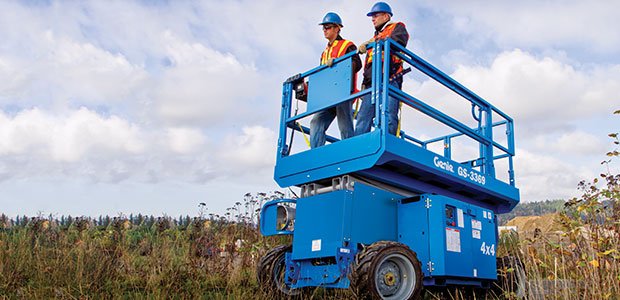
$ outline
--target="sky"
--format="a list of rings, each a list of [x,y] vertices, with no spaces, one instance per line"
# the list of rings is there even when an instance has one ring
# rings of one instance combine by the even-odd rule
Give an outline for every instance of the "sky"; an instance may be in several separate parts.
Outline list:
[[[137,213],[174,216],[199,214],[199,203],[204,202],[208,212],[221,213],[248,193],[283,191],[273,180],[282,83],[287,77],[316,67],[326,43],[318,24],[327,11],[338,12],[344,21],[342,35],[358,44],[370,38],[374,29],[366,14],[374,2],[360,1],[234,1],[0,1],[0,212],[10,216],[43,214],[96,216]],[[515,171],[522,202],[578,197],[577,183],[581,180],[590,180],[608,169],[600,163],[614,146],[607,133],[620,131],[620,116],[611,114],[620,108],[620,1],[413,1],[389,1],[396,21],[404,21],[411,36],[407,47],[514,118],[516,147]],[[405,86],[429,99],[440,99],[444,96],[421,79],[405,77]],[[611,162],[611,172],[618,172],[618,162]]]

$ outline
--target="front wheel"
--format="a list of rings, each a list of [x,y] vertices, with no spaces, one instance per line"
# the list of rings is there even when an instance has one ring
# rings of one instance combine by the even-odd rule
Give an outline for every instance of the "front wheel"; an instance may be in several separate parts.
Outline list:
[[[290,253],[292,250],[292,245],[280,245],[268,251],[260,260],[257,267],[257,280],[261,288],[272,297],[279,298],[285,298],[293,296],[298,296],[301,294],[301,290],[292,288],[285,282],[286,270],[286,262],[285,257],[286,253]]]
[[[355,295],[360,299],[419,299],[422,288],[422,277],[421,264],[417,258],[416,254],[406,245],[390,241],[381,241],[372,244],[359,253],[357,255],[352,267],[352,271],[350,275],[351,287]]]

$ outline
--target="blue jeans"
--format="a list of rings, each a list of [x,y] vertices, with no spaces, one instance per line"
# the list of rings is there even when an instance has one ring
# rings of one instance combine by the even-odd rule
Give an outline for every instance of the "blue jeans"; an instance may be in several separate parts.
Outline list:
[[[352,106],[351,101],[346,101],[335,106],[315,113],[310,124],[310,144],[311,148],[319,147],[324,145],[326,141],[326,131],[336,116],[337,118],[342,140],[353,136],[354,131],[353,127],[352,112]]]
[[[371,104],[371,94],[367,94],[362,97],[362,102],[360,106],[360,109],[357,115],[357,121],[355,129],[355,136],[369,132],[371,129],[375,112],[375,104]],[[387,103],[387,109],[388,131],[391,134],[395,135],[398,128],[398,120],[399,102],[396,98],[389,96]],[[398,82],[390,82],[390,85],[400,89],[400,86]]]

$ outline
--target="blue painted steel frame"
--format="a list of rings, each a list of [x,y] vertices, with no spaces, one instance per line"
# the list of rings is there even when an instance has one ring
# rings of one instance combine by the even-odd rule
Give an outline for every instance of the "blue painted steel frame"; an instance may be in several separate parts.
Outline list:
[[[410,246],[422,261],[425,275],[424,285],[462,284],[488,287],[491,280],[496,279],[494,253],[484,252],[495,247],[497,232],[495,213],[509,212],[519,201],[519,191],[515,186],[513,169],[514,143],[513,120],[505,114],[448,76],[406,49],[388,39],[374,44],[373,86],[352,95],[342,89],[349,81],[341,76],[350,66],[352,53],[336,60],[334,67],[321,66],[291,78],[284,83],[277,159],[274,178],[282,186],[300,185],[348,174],[359,175],[419,194],[418,200],[355,181],[354,190],[340,190],[294,200],[288,199],[274,200],[265,204],[261,212],[261,232],[265,235],[293,234],[293,251],[286,254],[286,271],[285,282],[295,288],[314,286],[346,288],[350,285],[347,275],[360,245],[367,245],[382,240],[400,241]],[[328,137],[329,145],[289,155],[291,145],[286,142],[287,130],[300,130],[298,120],[311,115],[318,111],[368,94],[375,105],[374,131],[341,141],[333,137]],[[390,55],[396,55],[415,68],[471,102],[473,118],[478,122],[477,128],[471,128],[428,105],[422,101],[388,84],[389,61]],[[421,141],[401,131],[400,137],[388,134],[386,105],[390,96],[454,129],[456,133]],[[316,90],[309,99],[309,111],[292,117],[293,84],[308,78],[334,78],[335,84],[328,80],[325,86],[310,85],[309,94]],[[480,158],[465,162],[452,161],[452,139],[466,135],[480,144]],[[295,231],[278,231],[276,227],[278,205],[289,202],[297,203]],[[494,161],[507,158],[509,163],[509,183],[503,182],[495,177]],[[493,138],[493,127],[506,126],[507,146],[500,145]],[[427,145],[441,141],[445,145],[443,155],[428,151]],[[448,205],[459,211],[460,220],[446,216],[445,210]],[[458,251],[449,241],[449,237],[458,239]],[[494,123],[492,119],[494,112],[504,119]],[[324,99],[339,93],[341,99]],[[494,155],[494,149],[500,150],[500,154]],[[338,93],[332,93],[335,85]]]
[[[354,190],[339,190],[303,198],[297,199],[297,212],[292,251],[286,254],[286,271],[285,282],[294,288],[311,287],[348,288],[350,267],[359,249],[358,245],[368,245],[378,241],[397,241],[407,245],[416,252],[423,268],[425,286],[458,284],[488,287],[490,282],[496,279],[495,255],[497,236],[496,218],[490,209],[466,203],[446,196],[426,194],[410,198],[355,181]],[[268,213],[279,204],[296,201],[288,199],[266,202],[261,213],[261,227],[276,223],[274,213]],[[454,209],[450,217],[446,213],[448,205]],[[457,234],[450,238],[449,232]]]
[[[399,200],[398,215],[398,241],[407,245],[416,253],[423,267],[424,285],[462,284],[484,286],[485,282],[496,280],[496,238],[497,226],[495,216],[490,210],[439,195],[425,194],[414,200],[408,199]],[[451,208],[452,215],[448,217],[447,208]]]
[[[263,236],[282,235],[290,235],[294,232],[290,230],[278,230],[276,222],[277,222],[277,207],[281,204],[288,203],[292,203],[294,204],[298,201],[295,199],[276,199],[265,203],[261,209],[260,216],[260,220],[259,227],[260,231]]]
[[[519,192],[515,185],[513,168],[514,144],[514,134],[513,119],[430,64],[392,40],[374,42],[373,73],[373,85],[367,89],[333,102],[332,106],[368,94],[376,106],[375,131],[341,141],[334,137],[327,137],[332,144],[290,155],[286,138],[288,130],[300,130],[297,121],[316,112],[310,111],[292,117],[292,83],[320,72],[329,71],[327,66],[321,66],[293,77],[284,83],[278,150],[274,175],[276,182],[283,187],[304,184],[347,174],[363,174],[396,186],[419,193],[432,191],[493,209],[497,213],[510,211],[519,201]],[[388,64],[384,63],[390,55],[397,55],[406,63],[455,92],[471,103],[474,118],[480,122],[478,128],[471,128],[414,97],[388,84]],[[415,139],[403,132],[400,138],[387,134],[387,100],[391,96],[454,129],[456,133],[423,141]],[[439,155],[440,165],[435,161],[436,154],[426,149],[427,144],[442,140],[449,146],[452,138],[464,135],[480,143],[480,158],[466,162],[458,162],[451,160],[452,150],[446,150],[443,156]],[[494,161],[498,159],[508,159],[509,182],[505,183],[495,177]],[[506,125],[507,146],[500,145],[493,138],[493,127]],[[351,60],[351,53],[336,60],[335,64]],[[504,119],[493,123],[493,113]],[[410,167],[395,171],[395,165]],[[494,156],[494,148],[503,153]],[[310,89],[320,89],[322,86],[310,86]],[[452,172],[446,171],[445,166],[450,166]],[[475,115],[476,107],[479,113]]]
[[[371,244],[378,241],[388,240],[397,241],[397,205],[402,196],[382,189],[356,182],[353,191],[347,190],[340,190],[298,199],[297,204],[297,211],[292,251],[287,257],[287,281],[294,289],[309,286],[320,286],[334,288],[349,288],[348,275],[351,263],[357,253],[359,244]]]

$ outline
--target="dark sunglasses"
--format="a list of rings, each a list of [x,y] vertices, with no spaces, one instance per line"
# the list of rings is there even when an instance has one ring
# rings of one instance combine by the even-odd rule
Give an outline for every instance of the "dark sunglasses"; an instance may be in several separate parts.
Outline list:
[[[336,27],[336,25],[331,25],[327,24],[329,25],[323,25],[323,30],[328,30]]]

